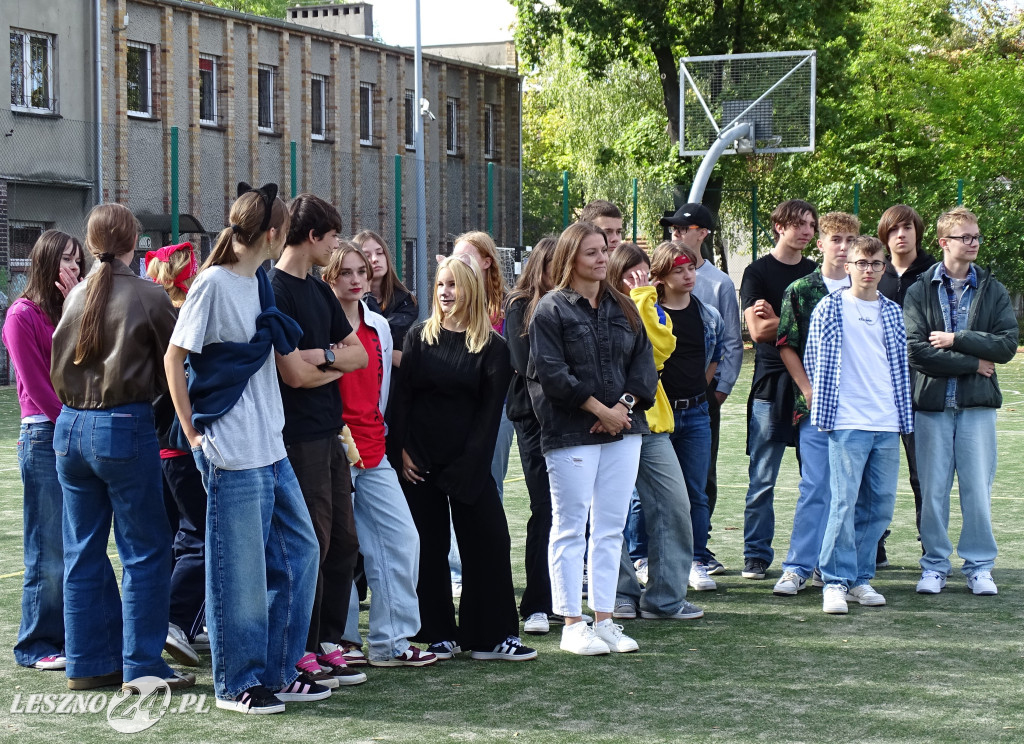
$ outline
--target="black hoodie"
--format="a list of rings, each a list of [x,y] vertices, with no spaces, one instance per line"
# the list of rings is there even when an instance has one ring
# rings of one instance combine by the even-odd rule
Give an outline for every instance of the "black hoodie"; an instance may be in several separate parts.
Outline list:
[[[907,290],[925,271],[936,263],[936,259],[918,248],[916,259],[902,274],[898,274],[896,270],[891,263],[887,263],[885,271],[878,284],[878,291],[888,299],[895,301],[902,307]]]

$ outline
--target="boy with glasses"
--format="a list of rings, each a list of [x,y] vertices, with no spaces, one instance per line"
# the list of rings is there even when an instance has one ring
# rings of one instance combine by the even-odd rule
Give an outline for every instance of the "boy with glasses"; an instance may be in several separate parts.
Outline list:
[[[870,580],[874,577],[877,542],[892,519],[899,468],[899,434],[913,430],[906,334],[901,307],[878,293],[877,282],[885,268],[883,244],[876,237],[860,236],[852,243],[844,266],[851,279],[850,289],[840,289],[823,298],[812,313],[803,363],[811,382],[811,423],[827,433],[831,494],[829,513],[818,561],[824,582],[823,611],[828,614],[847,614],[849,597],[866,606],[884,606],[885,598],[871,587]]]
[[[908,290],[905,302],[910,364],[914,374],[914,402],[918,469],[922,492],[920,532],[924,554],[920,561],[922,573],[916,592],[935,595],[944,588],[951,565],[952,546],[948,533],[950,498],[954,472],[958,480],[962,525],[957,549],[968,586],[975,595],[995,595],[998,591],[991,574],[997,550],[991,522],[990,499],[997,461],[996,412],[1002,402],[994,364],[1011,362],[1018,344],[1019,329],[1006,288],[988,272],[974,264],[982,241],[976,215],[959,206],[937,220],[937,236],[944,258]]]

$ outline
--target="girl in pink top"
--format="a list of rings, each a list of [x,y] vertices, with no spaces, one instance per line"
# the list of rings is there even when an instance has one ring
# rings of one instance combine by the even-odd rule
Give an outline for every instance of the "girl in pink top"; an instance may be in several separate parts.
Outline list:
[[[21,623],[14,655],[18,665],[40,669],[64,670],[66,662],[64,654],[63,590],[62,490],[58,481],[53,443],[55,421],[62,407],[50,381],[52,334],[60,318],[65,296],[80,280],[85,270],[81,243],[76,238],[56,230],[48,230],[41,235],[30,252],[28,281],[25,291],[9,308],[1,335],[17,374],[17,391],[21,412],[21,426],[17,449],[24,494],[23,519],[24,572]]]

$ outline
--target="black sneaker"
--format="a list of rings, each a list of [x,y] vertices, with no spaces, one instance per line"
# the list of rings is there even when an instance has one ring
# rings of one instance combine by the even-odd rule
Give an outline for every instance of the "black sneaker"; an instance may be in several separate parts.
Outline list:
[[[227,710],[231,710],[245,714],[272,714],[285,712],[285,704],[276,696],[264,687],[258,685],[243,691],[239,696],[232,700],[216,699],[216,707]]]
[[[876,560],[876,568],[884,568],[889,566],[885,544],[887,537],[891,535],[891,530],[887,529],[883,534],[877,545]]]
[[[323,700],[331,696],[331,689],[314,681],[310,676],[301,672],[292,683],[276,693],[278,699],[285,702],[307,702]]]
[[[769,562],[756,558],[745,558],[744,567],[741,573],[742,577],[748,579],[764,579],[769,565]]]
[[[505,640],[489,651],[479,651],[475,650],[471,652],[471,659],[484,660],[524,661],[535,659],[538,651],[524,645],[519,636],[508,636]]]

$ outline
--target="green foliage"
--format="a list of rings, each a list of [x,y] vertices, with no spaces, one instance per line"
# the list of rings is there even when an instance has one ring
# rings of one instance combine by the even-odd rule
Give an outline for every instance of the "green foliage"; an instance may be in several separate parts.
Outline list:
[[[250,14],[276,18],[285,18],[287,8],[298,3],[287,0],[197,0],[203,3]]]

